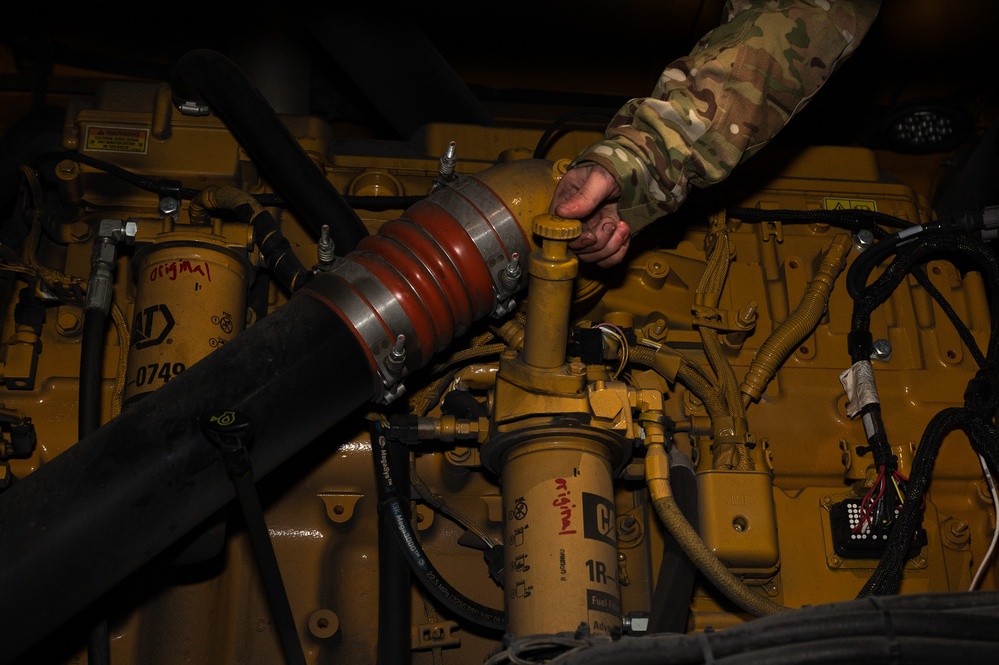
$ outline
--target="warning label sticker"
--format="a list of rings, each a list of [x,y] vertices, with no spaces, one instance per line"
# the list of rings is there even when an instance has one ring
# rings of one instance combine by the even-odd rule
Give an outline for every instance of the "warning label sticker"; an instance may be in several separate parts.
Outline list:
[[[864,199],[840,198],[824,197],[823,201],[826,210],[847,210],[851,209],[877,211],[876,203],[874,200]]]
[[[123,152],[146,154],[148,148],[149,130],[144,128],[97,126],[92,125],[87,127],[85,150]]]

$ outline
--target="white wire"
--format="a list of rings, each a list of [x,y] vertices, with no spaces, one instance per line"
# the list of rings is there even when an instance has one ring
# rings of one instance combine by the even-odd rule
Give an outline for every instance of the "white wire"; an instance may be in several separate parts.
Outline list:
[[[999,538],[999,499],[994,482],[985,460],[981,455],[978,455],[993,501],[997,523],[994,529],[992,540],[987,552],[983,558],[969,588],[969,592],[975,590],[980,582],[993,557]]]

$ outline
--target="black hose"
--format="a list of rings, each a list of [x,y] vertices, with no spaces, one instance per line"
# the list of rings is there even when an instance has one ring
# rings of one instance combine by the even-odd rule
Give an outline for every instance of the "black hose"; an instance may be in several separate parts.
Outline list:
[[[0,663],[10,662],[233,500],[234,490],[218,453],[201,432],[199,416],[216,407],[246,412],[256,423],[255,444],[251,452],[254,473],[261,478],[354,410],[377,395],[381,385],[352,326],[311,287],[297,291],[288,302],[144,398],[142,409],[128,409],[0,495],[0,620],[5,636],[0,642]]]
[[[78,417],[78,432],[81,439],[85,438],[98,429],[101,424],[101,388],[103,369],[103,352],[106,317],[100,309],[89,308],[84,311],[81,345]]]
[[[291,294],[308,281],[311,275],[295,253],[290,243],[280,230],[272,214],[262,207],[256,214],[250,204],[237,205],[234,211],[241,220],[249,224],[253,230],[254,242],[257,246],[267,267],[275,277]]]
[[[175,98],[206,101],[227,126],[273,187],[284,196],[301,221],[318,238],[324,225],[328,225],[338,253],[342,255],[354,249],[359,241],[368,235],[365,225],[311,159],[265,99],[233,61],[220,53],[207,49],[196,49],[180,57],[174,66],[172,82]]]
[[[392,514],[379,502],[378,509],[378,535],[379,577],[377,665],[410,665],[410,627],[411,617],[410,594],[411,572],[403,550],[397,545]],[[393,478],[409,478],[409,452],[400,446],[389,446],[386,450],[387,458],[385,462]],[[395,485],[404,518],[408,524],[411,517],[409,508],[410,494],[408,482]],[[373,453],[376,474],[380,471],[378,459]]]
[[[668,529],[664,534],[664,552],[651,602],[649,633],[686,633],[690,601],[693,594],[698,568],[685,553]],[[688,459],[688,464],[670,463],[670,487],[679,508],[689,523],[698,524],[697,488],[694,470]],[[682,453],[676,452],[671,455],[671,462]]]
[[[69,160],[85,164],[114,176],[135,187],[158,195],[164,193],[165,181],[151,178],[136,174],[115,164],[96,158],[91,155],[72,151],[44,152],[30,162],[39,168],[45,163]],[[405,209],[426,198],[425,194],[415,195],[383,196],[359,195],[342,195],[344,202],[353,209],[371,210],[375,211]],[[283,195],[270,193],[254,194],[247,193],[263,206],[287,208],[289,204]],[[183,200],[193,199],[202,190],[188,187],[172,188],[171,193]]]
[[[455,616],[472,624],[496,631],[502,631],[505,626],[504,612],[484,606],[465,596],[446,581],[431,563],[411,529],[395,483],[389,463],[388,441],[381,423],[373,422],[371,427],[372,449],[375,465],[375,474],[379,497],[379,510],[384,511],[393,525],[397,541],[416,579],[431,596]]]
[[[617,112],[616,109],[589,107],[584,107],[566,113],[556,118],[539,139],[534,150],[533,155],[534,159],[544,159],[549,148],[552,138],[559,132],[563,130],[567,122],[580,117],[597,115],[613,119]]]
[[[913,225],[912,222],[890,215],[876,211],[859,209],[839,210],[800,210],[788,209],[770,210],[755,208],[731,207],[725,212],[728,217],[749,221],[773,221],[805,223],[825,223],[854,230],[869,229],[877,234],[880,229],[877,224],[894,228],[905,228]]]
[[[81,354],[79,379],[78,432],[81,440],[95,432],[101,425],[101,403],[104,337],[107,319],[105,314],[99,308],[87,308],[84,313],[84,318],[81,342]],[[110,637],[107,617],[101,602],[97,601],[96,616],[88,637],[88,663],[92,665],[110,665]]]
[[[719,631],[707,631],[685,635],[654,635],[596,643],[572,651],[550,661],[551,665],[649,665],[719,663],[782,663],[787,664],[854,662],[942,662],[949,660],[923,661],[919,659],[920,649],[939,657],[941,647],[949,647],[950,655],[962,653],[962,662],[994,663],[999,654],[999,592],[929,593],[848,601],[803,608],[793,612],[774,614]],[[846,644],[847,654],[839,653],[838,660],[825,658],[837,644]],[[964,646],[969,646],[970,661],[964,661]]]

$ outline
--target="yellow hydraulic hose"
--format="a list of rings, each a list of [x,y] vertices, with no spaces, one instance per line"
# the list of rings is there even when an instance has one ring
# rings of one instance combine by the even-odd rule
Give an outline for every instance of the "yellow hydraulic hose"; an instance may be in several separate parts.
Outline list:
[[[836,278],[845,266],[847,256],[852,246],[852,239],[847,235],[841,234],[834,239],[817,272],[795,310],[768,338],[758,351],[742,384],[741,389],[746,403],[758,400],[781,364],[793,349],[814,330],[824,312]]]

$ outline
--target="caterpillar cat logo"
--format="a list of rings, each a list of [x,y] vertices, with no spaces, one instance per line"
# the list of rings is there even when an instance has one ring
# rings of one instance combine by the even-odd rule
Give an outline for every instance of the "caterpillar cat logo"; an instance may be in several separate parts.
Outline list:
[[[163,342],[176,323],[166,304],[159,304],[150,306],[135,312],[130,342],[130,346],[136,349],[141,349],[157,345]]]

